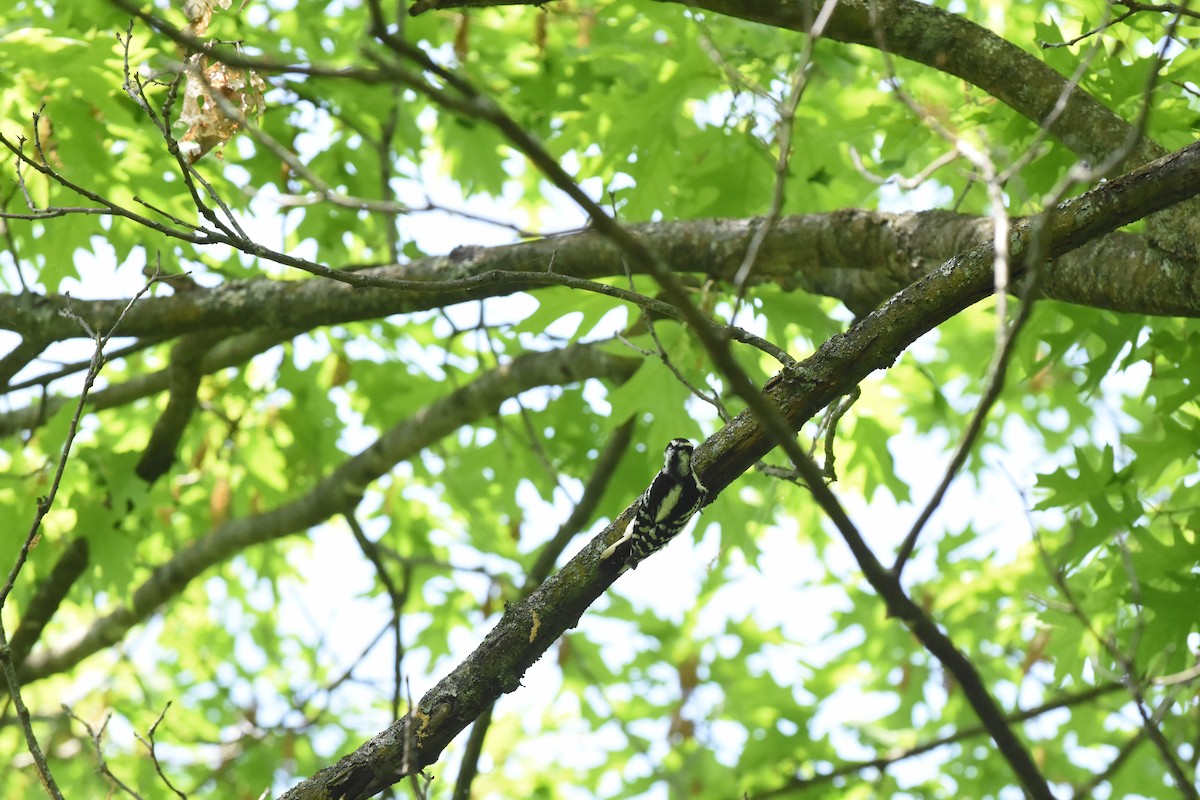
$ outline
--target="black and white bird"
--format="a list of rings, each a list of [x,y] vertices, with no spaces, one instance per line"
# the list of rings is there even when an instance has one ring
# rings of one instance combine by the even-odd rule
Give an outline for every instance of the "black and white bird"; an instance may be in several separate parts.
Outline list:
[[[688,439],[677,438],[670,441],[665,448],[663,467],[637,501],[635,516],[620,539],[601,554],[601,569],[621,573],[638,565],[643,560],[660,549],[679,533],[706,501],[708,492],[695,473],[692,465],[693,445]]]

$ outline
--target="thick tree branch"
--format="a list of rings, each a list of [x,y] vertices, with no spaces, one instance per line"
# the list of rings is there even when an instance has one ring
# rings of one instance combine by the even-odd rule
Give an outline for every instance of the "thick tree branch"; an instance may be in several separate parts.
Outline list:
[[[524,602],[512,604],[474,652],[421,698],[417,709],[347,756],[284,794],[285,800],[309,800],[328,797],[368,798],[403,778],[402,763],[423,767],[434,762],[448,743],[501,694],[516,691],[526,670],[564,633],[609,586],[598,574],[599,556],[626,520],[628,509]],[[764,388],[763,399],[795,429],[876,370],[888,368],[913,340],[993,292],[992,245],[987,242],[953,259],[904,290],[848,331],[825,342],[811,358],[778,374]],[[1040,232],[1042,253],[1055,258],[1140,217],[1200,193],[1200,146],[1199,142],[1060,205]],[[974,667],[928,616],[914,603],[858,537],[848,540],[858,561],[894,616],[905,621],[921,641],[958,680],[993,740],[1014,743],[1006,755],[1020,763],[1019,750],[1005,717],[980,682]],[[753,411],[743,412],[697,450],[696,467],[714,496],[776,446],[776,439]],[[1014,265],[1022,264],[1035,224],[1027,220],[1013,227],[1010,245]],[[1023,779],[1040,780],[1035,770]],[[1040,796],[1049,796],[1042,778]]]
[[[171,348],[171,361],[167,371],[169,391],[167,404],[151,432],[151,436],[135,469],[138,476],[148,483],[152,483],[168,471],[175,458],[179,443],[198,403],[198,392],[203,374],[203,359],[224,334],[220,332],[184,336]]]
[[[624,275],[621,251],[603,236],[590,232],[490,248],[461,247],[447,255],[361,271],[384,288],[357,288],[325,281],[234,281],[209,291],[143,299],[127,316],[122,329],[127,335],[163,337],[216,329],[296,328],[300,329],[442,307],[452,303],[569,284],[569,278],[594,280]],[[777,222],[759,251],[752,280],[837,298],[858,314],[868,313],[886,298],[961,251],[991,237],[989,219],[938,210],[899,214],[849,209],[825,214],[784,217]],[[1139,235],[1114,233],[1076,252],[1059,256],[1042,289],[1047,297],[1116,311],[1169,316],[1200,316],[1200,276],[1151,249]],[[629,226],[630,231],[682,274],[694,273],[731,283],[760,218],[699,220]],[[0,327],[57,341],[78,337],[80,329],[58,315],[67,298],[25,293],[0,296]],[[74,311],[96,328],[111,324],[128,300],[69,300]]]
[[[180,592],[200,573],[246,548],[307,529],[344,510],[372,483],[397,464],[466,424],[496,412],[504,400],[526,390],[545,385],[561,385],[591,378],[617,380],[628,377],[637,366],[638,360],[608,354],[595,344],[573,346],[549,353],[528,353],[486,374],[388,430],[360,454],[347,460],[302,497],[265,513],[226,522],[177,552],[171,560],[158,567],[133,593],[131,605],[120,605],[85,630],[77,641],[57,649],[34,651],[17,672],[22,681],[35,681],[66,670],[96,652],[120,641],[133,626],[143,621]]]
[[[842,0],[822,33],[823,38],[875,48],[879,41],[877,27],[886,33],[885,44],[891,53],[961,78],[997,98],[1041,128],[1045,123],[1050,133],[1083,158],[1099,163],[1122,146],[1130,129],[1129,123],[1082,90],[1072,91],[1060,113],[1052,116],[1067,80],[1042,61],[989,30],[960,15],[913,0]],[[694,7],[779,28],[807,32],[822,4],[816,0],[660,0]],[[1161,146],[1143,137],[1121,167],[1123,172],[1164,154]]]

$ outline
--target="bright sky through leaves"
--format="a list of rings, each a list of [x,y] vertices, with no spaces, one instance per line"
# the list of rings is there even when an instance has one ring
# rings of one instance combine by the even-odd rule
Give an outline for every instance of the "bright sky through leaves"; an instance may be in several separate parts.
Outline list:
[[[882,2],[484,3],[160,3],[17,0],[0,12],[0,522],[0,668],[3,672],[0,796],[370,797],[390,788],[421,798],[1196,797],[1197,526],[1196,288],[1200,173],[1200,13],[1172,6]],[[691,437],[712,501],[689,531],[610,586],[595,565],[676,436]]]

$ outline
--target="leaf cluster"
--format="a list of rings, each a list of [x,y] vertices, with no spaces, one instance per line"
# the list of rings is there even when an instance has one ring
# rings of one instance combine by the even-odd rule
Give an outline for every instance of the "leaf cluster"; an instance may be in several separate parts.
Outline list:
[[[846,331],[879,322],[864,311],[921,277],[950,279],[995,222],[1056,206],[1069,172],[1149,117],[1122,164],[1190,144],[1199,120],[1194,14],[1151,8],[1114,24],[1104,3],[969,4],[953,13],[896,0],[883,11],[935,20],[933,40],[968,24],[974,53],[1001,54],[980,67],[946,39],[940,64],[910,45],[905,26],[871,28],[864,3],[848,2],[806,46],[820,3],[759,12],[721,2],[483,6],[392,16],[377,3],[255,2],[214,13],[203,33],[168,7],[21,0],[0,19],[0,131],[8,145],[0,200],[4,407],[0,407],[0,562],[15,575],[0,604],[15,690],[1,713],[0,796],[38,792],[18,697],[64,796],[126,791],[221,796],[287,790],[402,718],[436,735],[447,673],[479,657],[486,677],[460,695],[501,697],[467,741],[430,754],[428,797],[451,796],[455,779],[478,796],[988,797],[1031,783],[997,748],[977,694],[889,608],[817,491],[780,450],[749,458],[732,444],[751,413],[738,385],[806,387],[800,359],[837,353]],[[1045,785],[1083,795],[1196,796],[1195,681],[1200,439],[1196,319],[1129,311],[1137,280],[1185,280],[1178,246],[1192,234],[1187,208],[1098,240],[1078,260],[1048,261],[1029,290],[1016,238],[1009,289],[911,332],[904,355],[795,429],[876,558],[891,564],[980,407],[988,407],[948,495],[919,536],[897,586],[970,664]],[[693,528],[602,596],[584,540],[610,531],[660,466],[663,443],[681,435],[702,443],[698,465],[724,487]],[[488,633],[513,624],[556,563],[559,584],[598,599],[528,672],[487,671]],[[186,66],[201,32],[210,58],[263,82],[262,107],[239,122],[196,92]],[[548,158],[658,259],[648,266],[604,230],[585,230]],[[221,141],[194,160],[180,156],[185,96],[221,125]],[[1056,77],[1080,91],[1060,128],[1022,94]],[[97,384],[82,398],[96,327],[115,331]],[[148,479],[143,455],[167,439],[169,469]],[[732,334],[730,369],[713,357],[712,331]],[[1110,300],[1086,305],[1036,297],[1042,290]],[[375,763],[390,783],[413,764]],[[40,499],[51,495],[48,514],[25,536]],[[679,296],[713,326],[698,328]]]

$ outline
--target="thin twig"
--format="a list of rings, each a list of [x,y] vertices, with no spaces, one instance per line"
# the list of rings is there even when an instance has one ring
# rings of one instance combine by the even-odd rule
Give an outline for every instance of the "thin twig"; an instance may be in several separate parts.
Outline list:
[[[1114,0],[1113,4],[1125,6],[1128,10],[1120,15],[1107,20],[1103,20],[1095,27],[1070,40],[1062,42],[1050,42],[1038,40],[1039,46],[1044,49],[1063,48],[1072,46],[1087,38],[1103,32],[1109,28],[1123,22],[1136,14],[1144,12],[1161,13],[1167,13],[1200,19],[1200,12],[1189,9],[1186,3],[1179,5],[1172,3],[1154,4],[1138,2],[1131,0]],[[1106,5],[1106,16],[1110,10]]]
[[[736,323],[737,313],[744,298],[745,290],[762,245],[781,215],[786,193],[786,179],[789,171],[792,138],[796,113],[808,85],[807,79],[815,47],[838,4],[839,0],[825,0],[803,43],[793,75],[788,95],[783,101],[775,103],[779,116],[777,123],[777,139],[779,150],[774,167],[775,177],[771,202],[768,213],[756,229],[749,243],[742,263],[734,275],[733,284],[737,297],[730,320]]]
[[[0,610],[4,606],[28,558],[29,553],[39,535],[42,522],[51,509],[58,492],[88,395],[105,361],[103,349],[118,329],[126,313],[149,289],[154,281],[148,281],[129,302],[107,334],[99,335],[83,320],[71,313],[69,303],[64,313],[74,318],[94,340],[96,344],[84,385],[67,433],[49,491],[46,495],[38,499],[35,517],[18,553],[17,557],[5,583],[0,590]],[[23,700],[6,632],[0,619],[0,663],[21,724],[27,747],[32,757],[44,790],[55,800],[61,800],[62,796],[32,728],[29,711]]]
[[[18,554],[17,558],[4,585],[0,590],[0,608],[1,610],[15,585],[16,580],[28,557],[29,552],[40,530],[41,523],[52,507],[57,494],[88,395],[105,362],[104,347],[115,334],[128,311],[149,289],[154,281],[148,281],[131,299],[107,334],[101,336],[92,331],[86,322],[71,312],[69,303],[64,311],[65,315],[73,318],[86,330],[96,343],[92,358],[60,456],[55,474],[48,493],[38,500],[35,518]]]
[[[352,510],[346,510],[344,516],[359,547],[375,568],[376,573],[388,594],[392,609],[391,628],[394,636],[395,648],[393,663],[393,683],[392,714],[393,718],[400,718],[400,701],[399,697],[404,649],[401,624],[404,608],[407,604],[411,585],[411,565],[403,565],[403,581],[400,587],[396,585],[385,566],[378,546],[365,535]]]
[[[134,102],[142,108],[159,130],[168,147],[168,151],[176,160],[184,183],[192,197],[193,203],[199,213],[221,232],[235,239],[249,242],[249,238],[241,227],[232,211],[212,186],[197,170],[192,160],[185,155],[170,129],[170,110],[176,99],[178,89],[186,73],[193,73],[193,78],[202,82],[210,99],[225,99],[221,92],[214,92],[199,65],[202,59],[189,48],[189,56],[176,72],[176,76],[170,85],[161,119],[154,111],[145,93],[141,77],[131,78],[129,59],[129,49],[132,42],[133,19],[131,18],[125,39],[118,38],[124,48],[124,89]],[[196,184],[201,186],[226,217],[227,222],[221,220],[201,196]]]
[[[849,146],[849,153],[852,165],[859,175],[869,182],[880,186],[887,185],[894,185],[903,190],[912,190],[925,183],[934,172],[959,158],[961,155],[956,146],[936,158],[914,176],[907,178],[898,176],[894,174],[885,178],[874,173],[866,167],[861,156],[855,147]]]
[[[1038,219],[1031,236],[1025,264],[1032,278],[1022,293],[1024,300],[1016,319],[1006,329],[1004,322],[1007,297],[1008,250],[1008,221],[1006,213],[996,217],[996,295],[999,338],[984,393],[963,433],[941,481],[899,547],[891,572],[899,577],[923,529],[941,503],[950,485],[964,464],[990,412],[1001,392],[1017,334],[1028,321],[1032,307],[1044,249],[1043,233],[1051,224],[1058,205],[1078,182],[1090,184],[1104,177],[1128,156],[1145,130],[1150,106],[1149,100],[1160,69],[1151,71],[1143,92],[1143,101],[1138,119],[1121,146],[1096,168],[1077,165],[1059,180],[1041,205],[1049,211]],[[989,192],[998,193],[1002,179],[997,176],[990,160],[975,152],[970,158],[988,178]],[[1042,129],[1044,133],[1065,103],[1066,96],[1082,76],[1082,70],[1076,70]],[[959,147],[960,140],[934,120],[930,123]],[[1170,41],[1179,19],[1178,15],[1169,27],[1163,46]],[[903,92],[898,92],[916,113],[923,113]],[[1161,69],[1166,51],[1160,48],[1157,64]],[[1004,232],[1002,246],[1001,227]]]
[[[1030,318],[1036,295],[1035,283],[1032,277],[1028,282],[1017,317],[1006,330],[1006,334],[993,358],[983,396],[979,400],[938,485],[918,516],[898,549],[891,571],[898,579],[915,548],[919,537],[925,526],[942,502],[950,486],[961,470],[987,420],[988,415],[1004,389],[1008,366],[1019,334]]]
[[[826,480],[832,482],[837,480],[835,460],[835,441],[838,424],[843,417],[861,396],[861,390],[857,385],[853,391],[839,400],[829,411],[822,423],[826,426],[825,437],[823,473]],[[817,443],[814,439],[814,448]]]
[[[72,710],[65,702],[62,707],[65,712],[85,729],[92,743],[97,761],[97,771],[106,778],[109,783],[137,800],[142,800],[141,795],[117,777],[109,767],[103,753],[102,740],[112,715],[110,713],[106,715],[102,724],[99,729],[95,729]]]
[[[773,790],[753,796],[753,800],[765,800],[776,797],[790,795],[799,790],[808,790],[869,769],[883,771],[900,762],[923,755],[937,749],[988,734],[987,729],[981,725],[974,725],[914,746],[894,749],[881,757],[842,764],[828,771],[807,777],[795,777],[787,783]],[[1023,723],[1055,710],[1072,707],[1089,703],[1103,696],[1120,691],[1124,687],[1118,682],[1109,682],[1087,689],[1076,694],[1066,695],[1044,703],[1033,708],[1011,714],[1006,717],[1009,724]]]
[[[135,732],[135,737],[147,748],[156,772],[166,787],[182,800],[187,800],[187,795],[176,787],[165,774],[157,755],[155,738],[157,729],[164,720],[167,712],[171,706],[172,701],[168,700],[158,717],[148,730],[146,738]]]
[[[731,416],[716,391],[707,391],[695,385],[674,363],[654,328],[653,319],[646,318],[646,326],[656,346],[656,350],[650,350],[636,345],[619,332],[614,337],[628,348],[647,358],[654,358],[660,361],[672,374],[677,381],[688,390],[691,395],[712,406],[721,420],[727,424]]]

